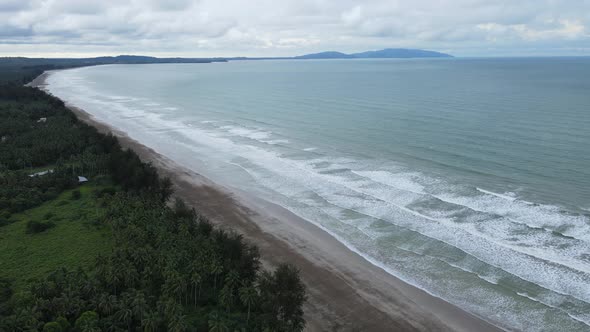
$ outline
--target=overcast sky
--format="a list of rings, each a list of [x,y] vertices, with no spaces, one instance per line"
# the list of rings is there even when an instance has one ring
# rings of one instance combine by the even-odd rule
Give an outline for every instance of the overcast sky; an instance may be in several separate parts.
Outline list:
[[[459,56],[590,55],[590,0],[366,0],[362,1],[342,0],[98,0],[94,1],[72,0],[0,0],[0,56],[85,56],[127,54],[140,54],[160,56],[272,56],[295,55],[328,50],[351,52],[393,47],[420,48],[446,52]]]

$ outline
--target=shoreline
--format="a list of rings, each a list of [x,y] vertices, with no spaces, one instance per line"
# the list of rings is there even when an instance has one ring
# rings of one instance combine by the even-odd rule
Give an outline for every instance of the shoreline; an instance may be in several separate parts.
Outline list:
[[[291,262],[299,268],[301,277],[307,288],[308,300],[304,308],[308,331],[501,331],[503,330],[449,303],[399,279],[373,264],[338,241],[322,229],[279,206],[261,199],[215,183],[195,171],[184,168],[157,152],[104,123],[99,122],[83,110],[65,103],[81,121],[88,123],[104,133],[111,132],[117,136],[122,146],[133,150],[145,161],[151,162],[163,176],[170,177],[173,182],[176,196],[183,199],[215,224],[233,229],[244,235],[245,239],[259,246],[262,264],[268,267],[274,266],[279,262]],[[27,85],[44,89],[45,80],[50,73],[45,72]]]

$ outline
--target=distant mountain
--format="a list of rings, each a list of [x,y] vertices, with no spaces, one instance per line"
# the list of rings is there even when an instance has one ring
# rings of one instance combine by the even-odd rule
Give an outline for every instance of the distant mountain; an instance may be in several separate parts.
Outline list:
[[[310,54],[299,56],[293,57],[296,59],[342,59],[353,58],[353,56],[339,52],[333,51],[328,51],[326,52],[325,52]]]
[[[386,49],[375,51],[370,51],[358,53],[351,55],[356,58],[442,58],[447,58],[452,56],[448,54],[432,51],[415,49],[388,48],[390,49]]]
[[[333,51],[310,54],[294,57],[296,59],[330,59],[373,58],[448,58],[453,56],[451,55],[433,51],[414,49],[390,48],[386,49],[374,51],[369,51],[360,53],[348,54]]]

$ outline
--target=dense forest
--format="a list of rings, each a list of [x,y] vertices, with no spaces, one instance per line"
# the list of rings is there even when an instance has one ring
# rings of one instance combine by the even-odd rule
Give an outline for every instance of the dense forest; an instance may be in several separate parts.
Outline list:
[[[38,58],[10,57],[0,58],[0,82],[18,82],[24,84],[31,81],[46,70],[52,70],[76,67],[112,64],[143,64],[166,63],[199,63],[226,62],[228,59],[220,58],[159,58],[147,56],[119,55],[121,56],[107,56],[91,58]]]
[[[172,182],[160,177],[152,165],[142,162],[133,151],[123,149],[115,137],[98,133],[96,129],[79,121],[63,102],[39,90],[20,85],[37,73],[29,68],[0,67],[4,82],[0,82],[0,249],[0,331],[301,331],[305,325],[302,308],[306,295],[296,267],[284,263],[271,271],[261,268],[258,249],[245,241],[235,232],[218,228],[181,200],[172,198]],[[27,264],[27,242],[42,246],[39,263]],[[53,255],[61,255],[77,264],[53,267]],[[61,247],[46,243],[45,238],[60,239]],[[91,264],[82,264],[86,258],[91,258]],[[95,247],[98,254],[89,255]],[[65,232],[75,228],[77,233]]]

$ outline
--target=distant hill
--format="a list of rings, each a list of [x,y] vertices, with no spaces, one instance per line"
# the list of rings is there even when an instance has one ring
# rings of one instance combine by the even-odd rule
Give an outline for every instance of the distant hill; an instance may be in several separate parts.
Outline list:
[[[296,59],[344,59],[359,58],[357,59],[366,58],[449,58],[454,56],[448,54],[432,51],[416,49],[389,48],[387,49],[359,53],[347,54],[333,51],[310,54],[294,57]]]
[[[341,59],[352,58],[355,56],[333,51],[329,51],[325,52],[310,54],[299,56],[293,57],[296,59]]]

